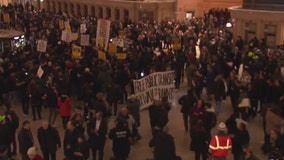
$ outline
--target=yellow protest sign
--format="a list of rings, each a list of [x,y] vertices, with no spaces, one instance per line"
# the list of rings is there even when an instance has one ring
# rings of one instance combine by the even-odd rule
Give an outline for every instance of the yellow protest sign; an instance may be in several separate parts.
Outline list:
[[[6,13],[3,15],[3,19],[5,23],[10,23],[10,17],[8,13]]]
[[[103,60],[106,61],[106,56],[104,52],[102,51],[98,51],[98,58],[99,60]]]
[[[72,48],[72,56],[74,59],[78,59],[81,58],[81,52],[82,48],[79,46],[74,45]]]
[[[116,54],[118,60],[125,60],[127,56],[126,53],[120,53]]]
[[[180,49],[181,49],[181,40],[178,38],[174,38],[173,43],[173,49],[177,50]]]
[[[112,43],[109,44],[108,53],[111,55],[115,55],[113,54],[117,53],[117,48],[116,44]]]
[[[64,28],[64,21],[63,20],[59,20],[59,27],[62,31]]]
[[[126,37],[126,32],[124,31],[119,31],[119,39],[125,39]]]
[[[102,37],[98,37],[98,44],[100,47],[104,47],[105,42],[104,44],[104,38]]]

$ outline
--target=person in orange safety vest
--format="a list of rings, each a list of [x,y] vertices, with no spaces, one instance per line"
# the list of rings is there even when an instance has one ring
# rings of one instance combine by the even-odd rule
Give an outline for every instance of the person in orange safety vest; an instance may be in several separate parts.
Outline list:
[[[228,153],[231,149],[232,145],[232,141],[230,135],[227,134],[227,128],[224,122],[221,122],[218,126],[217,128],[219,132],[218,133],[218,134],[212,137],[210,141],[209,148],[209,152],[211,153],[212,159],[213,160],[226,160],[227,155]]]

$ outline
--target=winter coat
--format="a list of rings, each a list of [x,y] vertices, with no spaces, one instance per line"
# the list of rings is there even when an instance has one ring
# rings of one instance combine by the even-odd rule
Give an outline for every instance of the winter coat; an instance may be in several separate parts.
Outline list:
[[[49,126],[47,130],[46,130],[41,127],[38,130],[37,134],[39,145],[40,143],[41,150],[45,150],[51,153],[56,152],[57,150],[57,146],[61,147],[61,143],[58,131],[54,128],[50,126]]]
[[[223,100],[221,99],[225,98],[226,94],[225,91],[225,87],[224,83],[222,79],[221,80],[217,79],[219,80],[215,80],[213,92],[214,96],[214,99],[217,101]]]
[[[166,133],[162,132],[156,134],[150,142],[149,146],[152,147],[154,147],[154,160],[173,160],[176,158],[175,145],[174,140],[172,136]]]
[[[112,149],[115,157],[118,158],[124,158],[128,157],[130,150],[130,142],[129,144],[130,133],[128,128],[122,126],[118,126],[110,130],[108,137],[113,141],[112,145]]]
[[[185,95],[181,97],[178,101],[178,103],[182,106],[181,109],[181,113],[188,115],[191,115],[194,105],[196,102],[197,101],[193,94],[189,94],[191,95]]]
[[[232,140],[232,153],[234,154],[238,154],[238,155],[242,153],[243,152],[242,148],[244,145],[248,145],[250,140],[250,138],[249,134],[247,130],[243,130],[243,131],[238,130],[235,134]]]
[[[128,101],[127,106],[127,108],[129,112],[129,114],[131,114],[135,120],[136,123],[140,123],[140,104],[138,100],[133,100],[135,101]]]
[[[81,133],[76,129],[72,130],[73,131],[69,130],[66,130],[64,136],[63,144],[64,154],[67,158],[73,157],[74,149],[75,151],[75,146],[77,143],[77,139],[80,135]]]
[[[190,148],[192,151],[198,151],[196,152],[206,153],[208,150],[208,138],[207,133],[205,127],[201,126],[196,126],[196,125],[191,129],[190,133],[191,137],[191,141]]]
[[[13,132],[10,125],[6,122],[5,124],[0,124],[0,147],[1,145],[5,145],[9,146],[11,144],[12,140]]]
[[[30,130],[23,128],[22,128],[19,133],[18,135],[19,149],[20,153],[26,155],[29,148],[33,146],[34,144],[33,136]]]
[[[71,101],[69,97],[65,95],[62,95],[62,96],[58,98],[58,102],[59,112],[60,116],[65,117],[70,117],[71,115]]]
[[[57,94],[53,89],[49,88],[47,89],[46,98],[46,103],[47,107],[52,108],[57,108],[58,106],[57,102],[58,98],[57,99]]]

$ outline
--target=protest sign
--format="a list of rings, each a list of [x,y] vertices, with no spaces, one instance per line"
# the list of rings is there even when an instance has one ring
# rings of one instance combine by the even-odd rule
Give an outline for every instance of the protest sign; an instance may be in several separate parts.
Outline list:
[[[62,31],[65,27],[64,26],[64,21],[63,20],[59,20],[59,27]]]
[[[66,41],[67,32],[63,30],[61,35],[61,39],[62,41]]]
[[[125,40],[124,38],[124,47],[129,48],[130,46],[131,44],[132,46],[133,42],[131,39],[126,38]]]
[[[124,31],[119,31],[119,39],[125,39],[126,37],[126,32]]]
[[[113,43],[122,48],[124,47],[124,40],[122,39],[113,38]]]
[[[127,56],[127,54],[125,53],[119,53],[117,54],[116,55],[118,60],[125,60]]]
[[[181,49],[181,42],[180,38],[174,38],[173,41],[173,49],[177,50]]]
[[[87,30],[86,25],[87,24],[83,23],[81,24],[80,25],[80,33],[85,33]]]
[[[111,55],[115,55],[113,54],[117,53],[117,48],[116,44],[112,43],[109,44],[108,53]]]
[[[80,39],[80,45],[83,46],[89,46],[90,35],[85,35],[81,34]]]
[[[45,40],[38,40],[37,43],[37,51],[40,52],[46,52],[47,45],[47,41]]]
[[[106,61],[106,57],[105,52],[101,51],[98,51],[98,59],[101,60]]]
[[[76,41],[78,38],[78,33],[71,33],[71,41]]]
[[[72,50],[72,58],[77,59],[81,58],[81,47],[76,45],[73,45]]]
[[[164,96],[168,96],[169,100],[173,98],[174,90],[174,83],[175,75],[174,71],[166,71],[164,72],[156,72],[149,75],[141,79],[137,80],[133,80],[134,90],[135,95],[137,95],[139,101],[141,106],[140,109],[143,109],[147,107],[152,104],[155,100],[160,100]]]
[[[37,71],[37,75],[40,79],[43,75],[44,73],[44,71],[40,65]]]
[[[3,19],[5,23],[10,23],[10,15],[7,13],[6,12],[3,16]]]
[[[108,46],[110,31],[110,24],[111,22],[109,20],[99,19],[98,22],[96,36],[97,41],[96,42],[96,46],[102,45],[101,46],[102,48],[103,46],[105,51],[106,51]],[[99,43],[100,41],[99,42],[100,37],[102,39],[103,43],[101,44]]]

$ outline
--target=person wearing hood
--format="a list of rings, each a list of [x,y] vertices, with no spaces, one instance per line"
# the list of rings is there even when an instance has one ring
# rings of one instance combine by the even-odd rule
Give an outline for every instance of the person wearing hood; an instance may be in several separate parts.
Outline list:
[[[58,99],[58,101],[59,113],[62,118],[62,121],[64,129],[66,128],[66,125],[69,120],[71,116],[71,105],[72,107],[71,101],[69,97],[66,95],[65,94],[61,95]]]

